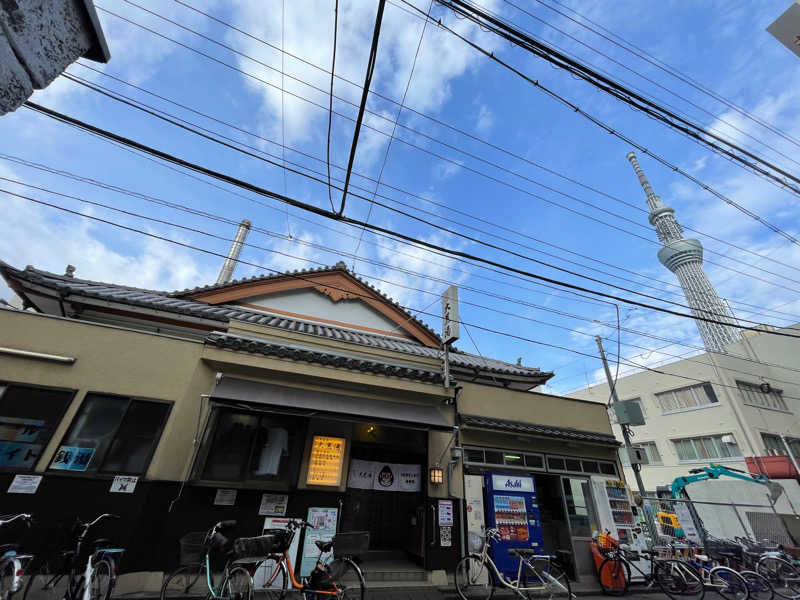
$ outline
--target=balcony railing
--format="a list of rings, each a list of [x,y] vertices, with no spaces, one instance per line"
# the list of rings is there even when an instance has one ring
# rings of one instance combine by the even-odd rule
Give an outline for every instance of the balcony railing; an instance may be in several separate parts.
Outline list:
[[[774,456],[768,456],[746,457],[745,461],[749,472],[756,474],[761,473],[772,479],[798,479],[800,476],[795,469],[790,457],[786,455],[776,455]]]

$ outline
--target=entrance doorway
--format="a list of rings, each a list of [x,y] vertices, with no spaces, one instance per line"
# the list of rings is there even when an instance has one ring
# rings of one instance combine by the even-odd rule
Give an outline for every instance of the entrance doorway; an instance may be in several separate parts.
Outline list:
[[[351,460],[370,461],[387,464],[376,475],[386,481],[401,474],[383,471],[391,465],[419,465],[420,472],[418,490],[410,491],[347,488],[343,506],[341,529],[348,531],[370,531],[370,552],[386,557],[393,556],[410,558],[421,564],[424,550],[424,499],[425,465],[427,465],[427,432],[400,428],[368,425],[359,429],[353,440],[351,448]]]

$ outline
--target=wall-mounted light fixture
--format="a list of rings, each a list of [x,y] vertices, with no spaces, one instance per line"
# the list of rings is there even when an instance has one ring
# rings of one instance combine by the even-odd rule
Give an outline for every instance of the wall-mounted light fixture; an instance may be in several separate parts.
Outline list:
[[[429,480],[431,484],[438,485],[442,485],[443,481],[444,470],[438,465],[429,468]]]

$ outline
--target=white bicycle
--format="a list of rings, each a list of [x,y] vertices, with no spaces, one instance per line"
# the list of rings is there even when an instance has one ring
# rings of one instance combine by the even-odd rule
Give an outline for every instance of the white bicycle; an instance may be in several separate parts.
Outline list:
[[[552,555],[537,554],[535,550],[524,548],[513,548],[508,550],[509,554],[519,559],[515,579],[510,579],[501,573],[489,555],[490,541],[502,539],[498,529],[487,529],[481,551],[467,555],[458,563],[455,573],[455,583],[458,594],[462,600],[489,600],[494,593],[497,583],[524,598],[542,600],[546,599],[573,600],[569,581],[562,568],[556,564]]]
[[[0,547],[0,600],[6,600],[20,589],[24,572],[27,565],[33,557],[32,555],[17,554],[19,546],[15,544],[2,544]],[[18,515],[7,517],[0,517],[0,527],[16,521],[21,521],[29,525],[31,518],[31,514],[18,514]]]

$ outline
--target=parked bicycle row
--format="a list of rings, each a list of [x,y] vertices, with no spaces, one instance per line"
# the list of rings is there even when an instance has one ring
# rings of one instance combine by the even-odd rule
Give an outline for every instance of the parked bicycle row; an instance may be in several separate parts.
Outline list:
[[[633,551],[606,533],[597,536],[596,547],[604,558],[597,569],[603,592],[610,595],[623,595],[628,592],[632,580],[641,579],[650,587],[657,585],[668,597],[689,596],[701,600],[707,591],[714,591],[727,600],[796,600],[800,599],[800,562],[778,545],[741,538],[722,540],[708,536],[702,548],[689,542],[664,546],[650,551]],[[644,572],[639,566],[643,561],[649,564],[649,572]]]
[[[314,540],[319,553],[310,576],[297,578],[289,551],[295,536],[315,527],[303,520],[289,520],[286,529],[269,529],[254,537],[235,537],[237,521],[220,521],[207,531],[186,534],[181,540],[181,566],[164,578],[160,600],[198,597],[216,600],[281,600],[291,591],[298,592],[306,598],[346,600],[364,600],[365,581],[358,563],[358,554],[368,549],[369,536],[367,532],[339,533],[330,540]],[[0,545],[0,600],[6,600],[22,590],[22,600],[109,600],[115,587],[120,559],[125,549],[112,547],[108,539],[89,540],[89,532],[103,520],[120,518],[111,514],[103,514],[89,523],[75,522],[68,546],[55,548],[43,555],[22,554],[18,544]],[[29,513],[0,518],[0,527],[17,522],[30,526],[33,519]]]

